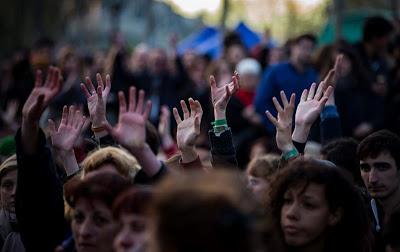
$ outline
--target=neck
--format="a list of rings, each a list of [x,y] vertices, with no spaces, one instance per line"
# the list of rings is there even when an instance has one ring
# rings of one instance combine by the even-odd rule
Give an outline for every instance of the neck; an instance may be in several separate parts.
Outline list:
[[[363,43],[365,51],[368,57],[368,58],[372,58],[373,57],[375,53],[373,48],[369,43],[365,42]]]
[[[325,240],[325,236],[323,236],[311,243],[303,247],[294,250],[292,251],[301,252],[319,252],[324,251]]]
[[[297,71],[302,72],[305,70],[305,65],[300,62],[297,58],[293,58],[293,56],[290,60],[290,63],[294,66]]]

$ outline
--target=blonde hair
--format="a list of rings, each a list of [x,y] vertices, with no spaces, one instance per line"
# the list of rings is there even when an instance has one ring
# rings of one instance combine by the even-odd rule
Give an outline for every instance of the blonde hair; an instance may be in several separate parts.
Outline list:
[[[106,147],[97,150],[89,154],[84,160],[81,164],[82,170],[82,178],[90,172],[98,170],[100,166],[111,163],[111,164],[115,165],[117,171],[123,176],[130,178],[134,178],[137,172],[141,168],[136,159],[136,158],[123,149],[115,147]]]
[[[268,180],[273,176],[278,169],[279,165],[280,158],[278,155],[274,154],[267,154],[262,156],[252,159],[248,165],[247,169],[247,173],[252,176],[259,178],[262,178]]]

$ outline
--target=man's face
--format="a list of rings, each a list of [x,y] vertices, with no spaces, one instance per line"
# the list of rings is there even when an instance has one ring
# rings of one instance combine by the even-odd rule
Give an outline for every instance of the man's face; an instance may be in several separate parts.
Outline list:
[[[368,157],[360,161],[361,176],[368,191],[372,197],[379,199],[385,199],[393,194],[398,187],[400,182],[400,173],[397,168],[396,163],[393,157],[387,152],[382,152],[375,158]]]
[[[315,45],[312,40],[306,39],[302,39],[292,47],[292,53],[294,57],[298,59],[300,63],[305,64],[309,64],[311,60],[311,58]]]

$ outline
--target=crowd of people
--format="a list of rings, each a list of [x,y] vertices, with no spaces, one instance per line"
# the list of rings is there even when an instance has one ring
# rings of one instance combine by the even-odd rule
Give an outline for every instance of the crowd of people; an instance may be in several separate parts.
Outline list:
[[[108,51],[80,52],[72,46],[41,39],[29,50],[20,48],[1,61],[0,86],[0,251],[78,251],[194,252],[249,251],[387,251],[400,251],[400,109],[400,34],[395,22],[377,16],[366,19],[361,43],[353,45],[343,40],[317,48],[317,40],[313,34],[304,34],[288,41],[282,46],[275,46],[267,35],[256,48],[247,49],[237,34],[228,32],[225,37],[223,54],[219,60],[190,51],[178,56],[173,42],[170,51],[141,44],[130,51],[119,35]]]

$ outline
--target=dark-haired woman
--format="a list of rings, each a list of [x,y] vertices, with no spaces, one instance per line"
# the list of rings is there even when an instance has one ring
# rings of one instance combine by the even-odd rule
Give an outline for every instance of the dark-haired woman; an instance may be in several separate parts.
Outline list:
[[[361,196],[333,164],[323,161],[300,159],[289,164],[272,186],[270,201],[272,220],[276,221],[276,226],[288,251],[370,251],[370,230],[366,210],[363,205]]]

